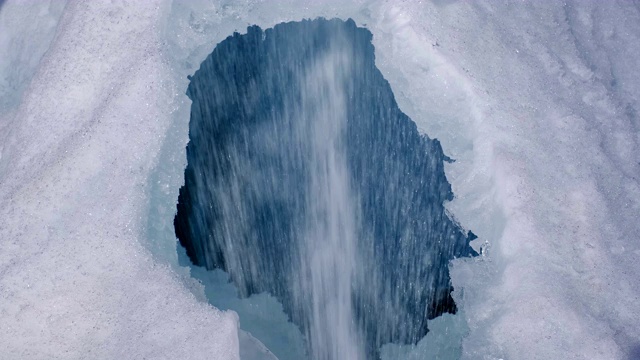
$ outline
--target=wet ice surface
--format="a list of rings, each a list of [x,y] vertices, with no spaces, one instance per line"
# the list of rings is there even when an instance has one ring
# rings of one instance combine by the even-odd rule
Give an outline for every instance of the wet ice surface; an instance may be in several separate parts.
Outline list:
[[[94,4],[65,7],[62,23],[77,26],[69,29],[58,27],[59,40],[53,40],[55,54],[45,55],[25,91],[14,113],[0,113],[0,197],[5,205],[0,211],[1,321],[4,331],[11,325],[11,336],[0,336],[5,354],[35,358],[76,358],[92,349],[95,356],[153,354],[158,358],[211,351],[216,343],[213,333],[232,331],[227,318],[195,301],[186,308],[183,281],[168,281],[178,269],[171,219],[183,171],[189,109],[186,97],[187,78],[221,39],[254,23],[266,29],[280,22],[318,16],[352,18],[372,31],[377,65],[391,85],[401,109],[416,122],[420,130],[441,141],[445,153],[458,161],[445,169],[457,198],[448,206],[460,222],[491,244],[483,260],[453,265],[454,296],[463,310],[469,331],[463,343],[463,359],[537,359],[541,358],[634,359],[638,355],[640,312],[638,308],[639,249],[638,122],[640,19],[634,2],[522,2],[499,5],[490,0],[471,3],[448,1],[398,3],[381,1],[175,2],[156,13],[140,2],[123,2],[123,7]],[[148,36],[156,31],[164,43],[166,67],[134,76],[111,70],[133,68],[144,59],[139,48],[155,42]],[[154,99],[157,93],[145,87],[163,78],[171,89],[149,108],[140,99]],[[46,39],[10,30],[1,29],[0,38],[21,38],[44,44]],[[150,263],[147,247],[171,270]],[[155,30],[140,31],[140,22],[156,23]],[[141,287],[144,279],[160,286],[150,290]],[[151,315],[134,320],[132,309]],[[156,347],[167,343],[165,334],[175,334],[170,346]],[[172,307],[170,296],[177,296],[181,306]],[[0,11],[3,16],[11,9],[9,0]],[[164,300],[145,308],[148,299]],[[86,66],[105,62],[105,68]],[[99,331],[84,325],[98,323]]]
[[[267,348],[271,354],[281,360],[298,360],[306,358],[306,353],[303,335],[295,324],[291,323],[289,317],[284,311],[281,303],[274,297],[266,293],[254,294],[248,297],[239,298],[236,286],[229,280],[229,275],[221,270],[208,271],[202,267],[192,267],[191,276],[203,284],[205,297],[215,307],[222,310],[233,310],[238,314],[240,328],[262,344],[256,347],[255,341],[247,341],[243,344],[243,340],[252,340],[245,337],[240,337],[240,355],[242,359],[255,359],[265,360],[270,358],[259,350],[263,346]],[[182,248],[179,249],[181,265],[186,266],[192,266],[191,262]],[[252,356],[247,355],[246,352],[253,352]]]

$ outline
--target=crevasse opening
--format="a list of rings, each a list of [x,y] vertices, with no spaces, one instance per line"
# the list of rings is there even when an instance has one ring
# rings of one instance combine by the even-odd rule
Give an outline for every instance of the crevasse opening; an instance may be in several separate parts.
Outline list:
[[[452,161],[444,155],[438,141],[418,133],[415,123],[399,110],[389,85],[375,65],[371,34],[351,21],[315,19],[281,24],[265,31],[254,25],[243,35],[236,33],[219,44],[191,78],[187,94],[192,101],[185,185],[181,188],[175,222],[176,234],[192,263],[210,270],[223,269],[229,273],[242,298],[268,291],[280,301],[285,312],[303,333],[308,356],[313,359],[366,359],[379,357],[382,344],[415,344],[428,333],[428,321],[444,313],[456,314],[448,266],[451,259],[477,254],[468,244],[475,236],[462,230],[443,205],[454,197],[444,174],[444,163]]]

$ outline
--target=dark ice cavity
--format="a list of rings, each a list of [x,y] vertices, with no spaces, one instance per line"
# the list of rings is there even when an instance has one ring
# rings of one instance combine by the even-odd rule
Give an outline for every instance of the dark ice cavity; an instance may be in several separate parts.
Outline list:
[[[235,33],[219,44],[192,77],[187,93],[192,102],[185,185],[180,190],[177,215],[174,222],[177,237],[195,265],[227,270],[243,296],[266,291],[276,296],[306,337],[311,359],[375,359],[379,347],[387,342],[414,343],[427,333],[427,320],[455,309],[447,264],[455,257],[475,255],[469,244],[474,234],[466,234],[446,213],[443,203],[453,197],[443,169],[446,158],[438,141],[419,134],[413,121],[400,111],[390,87],[375,65],[371,33],[349,21],[319,19],[279,24],[267,31],[252,25],[245,35]]]

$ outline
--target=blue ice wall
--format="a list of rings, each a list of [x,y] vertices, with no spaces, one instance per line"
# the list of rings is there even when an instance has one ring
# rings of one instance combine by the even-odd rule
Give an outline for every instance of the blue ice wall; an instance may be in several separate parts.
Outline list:
[[[413,121],[399,109],[389,85],[375,65],[371,33],[351,21],[317,19],[280,24],[269,30],[249,26],[246,36],[235,33],[219,44],[192,77],[187,93],[192,103],[185,184],[180,190],[175,226],[176,234],[194,265],[227,270],[243,295],[266,291],[278,297],[291,317],[307,337],[311,358],[326,359],[343,358],[346,350],[337,345],[334,352],[322,350],[354,332],[353,345],[361,348],[361,358],[375,358],[378,347],[387,342],[414,343],[427,333],[427,320],[456,309],[451,294],[448,262],[455,257],[476,255],[469,245],[474,235],[465,233],[446,213],[443,204],[453,197],[442,166],[447,160],[438,141],[419,134]],[[351,317],[340,326],[343,317]]]

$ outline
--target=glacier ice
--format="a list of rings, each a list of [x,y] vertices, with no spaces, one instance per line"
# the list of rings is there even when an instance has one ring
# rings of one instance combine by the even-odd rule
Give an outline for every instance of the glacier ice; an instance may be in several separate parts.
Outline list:
[[[254,339],[249,344],[257,342],[262,345],[249,347],[245,344],[240,345],[240,356],[244,359],[244,351],[248,350],[258,354],[263,353],[262,348],[266,347],[273,356],[280,360],[298,360],[307,358],[303,335],[295,324],[291,323],[289,318],[276,298],[265,293],[255,294],[248,297],[239,298],[236,287],[230,282],[229,275],[220,270],[209,271],[201,267],[192,267],[190,274],[204,286],[205,295],[210,304],[221,310],[232,310],[238,314],[240,329]],[[190,266],[191,264],[185,252],[182,259],[184,266]],[[183,248],[180,252],[184,253]]]

